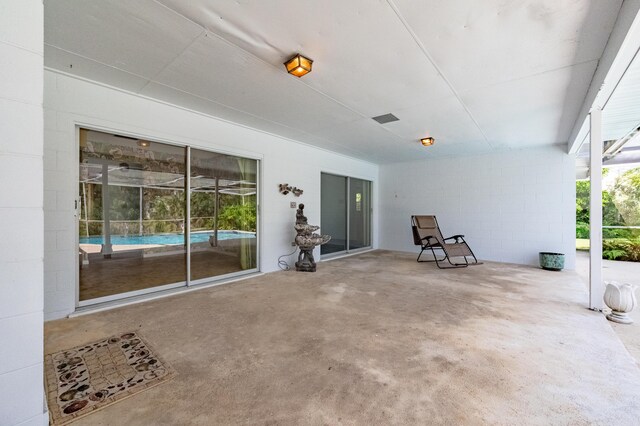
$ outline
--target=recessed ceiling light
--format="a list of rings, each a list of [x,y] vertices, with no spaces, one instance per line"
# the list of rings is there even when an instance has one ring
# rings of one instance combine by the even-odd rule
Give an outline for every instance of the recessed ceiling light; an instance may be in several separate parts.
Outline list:
[[[426,146],[430,146],[434,144],[435,143],[435,139],[432,137],[426,137],[428,138],[424,138],[420,139],[421,144],[426,147]]]
[[[300,54],[297,54],[284,63],[288,73],[300,77],[309,73],[312,69],[313,60],[305,57]]]

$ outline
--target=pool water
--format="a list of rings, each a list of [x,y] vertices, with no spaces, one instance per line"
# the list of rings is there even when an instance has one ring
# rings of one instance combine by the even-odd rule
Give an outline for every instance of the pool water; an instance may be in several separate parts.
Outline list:
[[[116,245],[173,245],[184,244],[184,234],[151,234],[149,235],[127,235],[129,236],[117,235],[111,236],[111,244]],[[218,241],[225,240],[247,238],[255,238],[255,233],[232,231],[218,231]],[[194,243],[208,242],[213,232],[199,232],[191,234],[191,242]],[[93,236],[91,237],[79,237],[79,244],[103,244],[103,236]]]

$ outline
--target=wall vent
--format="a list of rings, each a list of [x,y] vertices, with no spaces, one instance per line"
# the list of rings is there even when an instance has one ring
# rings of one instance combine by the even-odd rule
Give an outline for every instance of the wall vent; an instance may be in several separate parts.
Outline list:
[[[400,120],[397,117],[390,113],[382,115],[379,116],[373,117],[371,118],[380,124],[384,124]]]

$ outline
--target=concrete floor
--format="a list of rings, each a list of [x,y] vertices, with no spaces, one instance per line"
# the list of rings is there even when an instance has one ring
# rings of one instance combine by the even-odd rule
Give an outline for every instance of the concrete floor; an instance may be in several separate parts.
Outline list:
[[[603,281],[616,281],[620,283],[626,283],[635,284],[640,287],[640,262],[627,262],[603,260]],[[640,365],[640,308],[637,308],[630,313],[630,317],[634,320],[633,324],[627,325],[610,322],[611,326],[618,335],[629,352],[635,359],[637,364]],[[589,253],[585,251],[577,251],[576,262],[576,271],[582,279],[585,285],[588,289],[589,269]],[[640,290],[636,290],[636,296],[640,301]]]
[[[637,425],[640,417],[640,370],[602,314],[586,310],[587,292],[576,272],[551,272],[531,267],[492,263],[461,270],[439,270],[432,264],[415,262],[415,255],[381,250],[319,264],[317,273],[278,272],[228,285],[211,288],[100,313],[46,323],[45,348],[47,354],[127,330],[138,330],[177,371],[178,377],[77,421],[78,425],[134,424],[489,424],[495,425],[604,424]]]

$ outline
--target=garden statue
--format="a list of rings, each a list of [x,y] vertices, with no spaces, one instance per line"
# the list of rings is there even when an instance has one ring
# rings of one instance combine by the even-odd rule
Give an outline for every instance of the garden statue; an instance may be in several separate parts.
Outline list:
[[[313,249],[317,246],[327,243],[332,237],[328,235],[320,235],[313,232],[320,228],[317,226],[308,224],[306,216],[304,216],[304,204],[299,204],[296,214],[296,223],[294,227],[297,233],[294,241],[300,250],[298,260],[295,264],[297,271],[312,272],[316,272],[316,263],[313,256]]]

